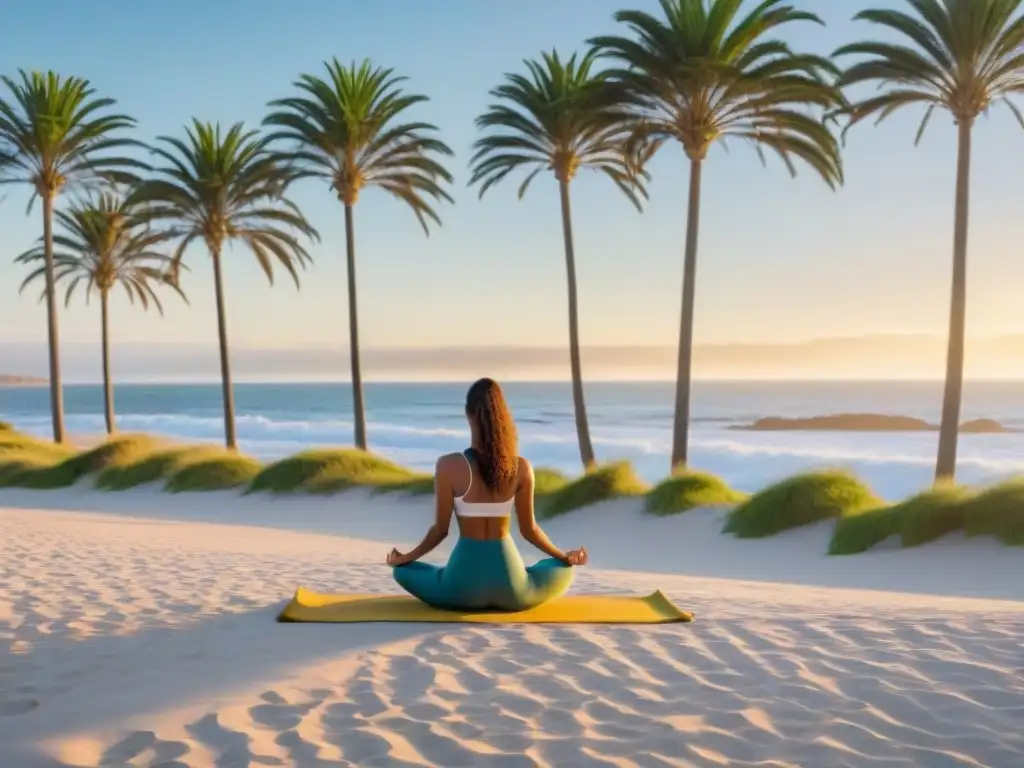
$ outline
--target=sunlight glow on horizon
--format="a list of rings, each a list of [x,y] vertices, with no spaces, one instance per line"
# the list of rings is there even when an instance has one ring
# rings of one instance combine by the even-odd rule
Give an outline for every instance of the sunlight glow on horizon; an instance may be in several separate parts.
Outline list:
[[[504,75],[544,49],[577,50],[588,36],[615,28],[611,13],[622,7],[656,8],[655,0],[592,0],[585,4],[553,4],[532,0],[506,6],[454,0],[439,7],[407,3],[398,16],[379,4],[347,5],[311,0],[302,16],[265,0],[249,2],[244,13],[216,4],[205,11],[209,24],[196,29],[182,8],[109,0],[102,15],[87,5],[67,5],[56,15],[43,4],[20,4],[0,11],[5,27],[19,31],[0,52],[0,72],[41,66],[84,76],[139,121],[139,139],[178,133],[189,118],[259,123],[269,100],[288,94],[300,72],[317,72],[326,58],[372,59],[409,77],[408,88],[431,97],[415,117],[435,123],[454,150],[455,204],[443,209],[444,226],[425,239],[411,213],[375,191],[356,211],[360,328],[364,348],[563,344],[567,337],[565,281],[557,192],[553,180],[540,178],[523,201],[517,201],[513,182],[480,199],[466,187],[468,149],[476,134],[473,122]],[[955,140],[952,122],[938,113],[918,148],[913,141],[920,114],[912,111],[851,132],[844,153],[848,182],[832,193],[805,168],[795,179],[775,160],[763,166],[747,146],[714,151],[705,169],[695,333],[697,344],[801,342],[807,338],[901,333],[943,338],[948,320]],[[580,288],[582,344],[674,347],[678,335],[687,170],[681,151],[669,146],[652,166],[651,201],[639,215],[607,181],[587,173],[572,184]],[[231,347],[290,348],[343,347],[347,334],[342,208],[324,184],[305,182],[296,197],[324,238],[298,292],[285,280],[269,288],[252,259],[233,251],[225,267]],[[1024,261],[1018,253],[1024,234],[1011,156],[1022,146],[1024,135],[1006,110],[996,110],[978,125],[973,172],[968,331],[974,337],[1024,332],[1019,286],[1024,285]],[[185,283],[192,306],[168,298],[166,318],[132,309],[120,295],[112,307],[115,371],[123,344],[166,342],[214,344],[217,331],[208,259],[198,254]],[[10,261],[40,235],[39,212],[24,216],[25,190],[13,190],[0,209],[7,251],[0,259],[0,341],[45,344],[45,313],[32,294],[16,295],[23,274]],[[848,0],[816,7],[828,26],[794,28],[792,44],[821,53],[873,32],[871,26],[850,22],[856,10],[888,0]],[[61,313],[63,343],[93,343],[100,337],[97,306],[78,301]],[[943,362],[925,365],[924,373],[941,377]],[[674,378],[671,367],[643,376]],[[607,374],[584,368],[587,379]],[[878,372],[869,367],[843,376]],[[230,23],[239,33],[222,35]]]

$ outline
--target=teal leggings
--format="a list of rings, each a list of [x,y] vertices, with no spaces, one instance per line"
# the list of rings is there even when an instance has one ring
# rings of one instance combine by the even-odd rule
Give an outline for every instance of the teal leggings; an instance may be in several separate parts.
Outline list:
[[[516,611],[532,608],[562,595],[567,591],[573,580],[573,568],[551,557],[526,568],[511,536],[496,540],[480,540],[460,538],[453,550],[446,566],[440,567],[420,562],[415,562],[394,568],[393,575],[398,584],[410,594],[434,607],[453,610],[493,610]]]

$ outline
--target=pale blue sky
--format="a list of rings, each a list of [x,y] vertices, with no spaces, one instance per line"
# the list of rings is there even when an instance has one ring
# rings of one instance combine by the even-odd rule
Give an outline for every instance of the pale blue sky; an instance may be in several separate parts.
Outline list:
[[[565,338],[565,282],[556,187],[550,177],[538,180],[523,203],[515,199],[515,182],[492,190],[482,202],[465,186],[474,119],[503,75],[547,47],[570,52],[594,34],[615,30],[612,13],[623,6],[654,8],[653,0],[521,0],[505,3],[459,0],[368,2],[348,0],[174,2],[32,0],[0,9],[0,72],[38,68],[83,76],[139,120],[139,138],[178,132],[190,117],[258,125],[268,100],[289,94],[299,72],[319,73],[324,59],[371,59],[409,77],[408,88],[431,96],[417,116],[435,123],[454,150],[455,205],[443,208],[444,226],[426,239],[409,210],[376,190],[365,194],[356,211],[361,328],[366,346],[562,345]],[[852,132],[846,152],[847,185],[834,194],[807,170],[793,181],[777,161],[763,168],[753,151],[741,145],[715,150],[707,162],[698,289],[697,341],[766,341],[874,333],[944,333],[947,315],[953,200],[954,138],[949,118],[937,116],[920,147],[912,146],[919,113]],[[641,215],[603,178],[584,174],[573,186],[584,345],[676,344],[687,177],[683,155],[673,147],[655,161],[651,203]],[[323,237],[300,293],[284,278],[271,290],[243,250],[232,252],[227,263],[230,334],[235,344],[271,347],[344,343],[347,338],[342,207],[322,184],[309,181],[296,196]],[[1024,331],[1024,222],[1019,174],[1024,135],[1008,111],[999,109],[977,126],[973,189],[969,323],[972,336]],[[44,340],[44,313],[32,298],[15,294],[22,275],[9,262],[41,232],[39,208],[25,217],[26,194],[18,189],[0,205],[0,341]],[[191,309],[170,298],[164,320],[117,303],[114,334],[120,341],[216,341],[211,279],[203,253],[195,252],[185,284]],[[794,30],[793,44],[823,52],[873,29],[849,20],[864,0],[806,0],[829,21],[826,29],[809,26]],[[98,338],[98,311],[77,305],[63,314],[63,339],[84,342]]]

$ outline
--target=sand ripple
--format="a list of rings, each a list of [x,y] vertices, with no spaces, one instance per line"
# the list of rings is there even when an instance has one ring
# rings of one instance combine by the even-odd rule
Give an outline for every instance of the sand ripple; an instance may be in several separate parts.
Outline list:
[[[392,591],[379,544],[334,537],[226,526],[140,521],[48,512],[0,511],[0,742],[13,750],[1,765],[183,766],[700,766],[999,766],[1021,766],[1024,749],[1024,605],[596,571],[582,572],[578,589],[592,591],[646,591],[658,586],[699,615],[696,624],[646,628],[576,627],[297,626],[272,624],[273,615],[298,582],[320,589]]]

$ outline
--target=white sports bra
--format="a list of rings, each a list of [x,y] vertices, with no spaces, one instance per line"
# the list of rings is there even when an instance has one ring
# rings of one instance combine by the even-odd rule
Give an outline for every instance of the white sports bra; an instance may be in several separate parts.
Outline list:
[[[490,502],[467,502],[463,500],[472,486],[473,478],[472,464],[464,452],[463,455],[470,472],[470,484],[462,495],[454,499],[454,508],[457,516],[468,518],[510,517],[514,504],[514,497],[506,501]]]

